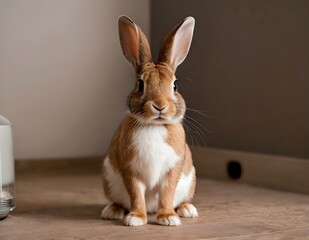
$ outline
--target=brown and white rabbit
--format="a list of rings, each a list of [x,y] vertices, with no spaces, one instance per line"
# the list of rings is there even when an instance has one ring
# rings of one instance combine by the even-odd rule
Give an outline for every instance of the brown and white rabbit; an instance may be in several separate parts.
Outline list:
[[[185,140],[185,134],[182,122],[186,109],[185,101],[177,90],[175,72],[178,65],[183,62],[190,48],[195,22],[194,18],[189,17],[170,31],[166,38],[160,51],[158,63],[153,63],[149,44],[143,32],[134,22],[125,16],[120,16],[119,21],[119,33],[122,50],[125,57],[133,66],[135,71],[136,87],[128,98],[129,112],[118,128],[112,140],[108,154],[103,162],[103,183],[105,195],[112,202],[103,209],[101,219],[124,219],[124,224],[128,226],[139,226],[147,223],[147,212],[152,213],[157,212],[157,222],[162,225],[176,226],[182,224],[179,217],[197,217],[198,213],[196,209],[190,202],[194,194],[196,182],[195,171],[193,164],[190,150]],[[125,216],[125,209],[130,212]]]

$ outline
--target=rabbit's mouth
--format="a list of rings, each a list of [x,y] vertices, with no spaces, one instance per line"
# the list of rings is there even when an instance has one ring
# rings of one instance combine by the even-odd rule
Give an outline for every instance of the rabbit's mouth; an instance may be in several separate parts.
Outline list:
[[[174,117],[169,116],[165,116],[161,114],[151,118],[149,122],[153,124],[175,124],[181,122],[181,121],[183,117],[179,116],[172,116]]]
[[[164,121],[168,120],[164,117],[160,116],[156,118],[153,120],[160,121]]]
[[[168,121],[168,118],[167,118],[163,116],[161,115],[163,114],[158,114],[158,115],[153,117],[151,120],[152,121],[154,121],[158,123],[164,123]]]

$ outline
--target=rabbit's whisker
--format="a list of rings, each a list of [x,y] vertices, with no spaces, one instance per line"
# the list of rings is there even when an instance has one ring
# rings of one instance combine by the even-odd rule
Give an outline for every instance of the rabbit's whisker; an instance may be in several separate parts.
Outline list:
[[[205,146],[207,146],[206,139],[206,137],[204,133],[194,122],[190,121],[190,119],[185,119],[187,120],[187,124],[190,125],[190,126],[193,130],[194,134],[195,132],[203,142]],[[198,142],[199,144],[199,141]]]
[[[190,126],[186,121],[183,121],[185,127],[189,135],[191,140],[191,144],[192,146],[194,145],[194,141],[192,137],[193,134],[193,136],[199,146],[199,142],[197,138],[193,133],[192,135],[193,131]]]
[[[209,118],[209,116],[204,113],[203,112],[202,110],[198,110],[190,108],[187,107],[187,110],[193,112],[195,112],[205,117]]]
[[[206,128],[206,127],[196,120],[191,117],[187,115],[185,115],[188,119],[197,124],[201,127],[207,132],[211,134],[212,134],[212,132]]]

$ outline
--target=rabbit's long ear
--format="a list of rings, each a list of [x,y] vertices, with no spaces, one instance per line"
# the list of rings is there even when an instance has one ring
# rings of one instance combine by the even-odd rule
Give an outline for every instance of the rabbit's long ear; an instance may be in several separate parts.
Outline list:
[[[195,21],[193,17],[187,17],[184,21],[171,30],[166,37],[161,48],[159,56],[159,62],[164,62],[168,64],[175,73],[177,66],[183,62],[187,55],[190,48],[191,43],[194,29]]]
[[[119,31],[119,36],[122,49],[123,53],[125,57],[133,66],[136,70],[147,62],[151,62],[152,60],[149,44],[146,37],[139,27],[135,24],[132,20],[125,16],[120,16],[118,21]]]

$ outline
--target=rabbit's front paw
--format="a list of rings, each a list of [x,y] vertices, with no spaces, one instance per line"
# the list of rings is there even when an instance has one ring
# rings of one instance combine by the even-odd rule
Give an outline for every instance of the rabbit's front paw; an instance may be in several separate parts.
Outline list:
[[[124,222],[124,224],[127,226],[138,226],[143,225],[147,223],[147,216],[141,213],[135,212],[131,212],[125,217]]]
[[[157,220],[158,224],[168,226],[177,226],[181,225],[181,221],[179,217],[176,213],[172,213],[168,214],[164,213],[166,214],[160,214],[157,216]]]

